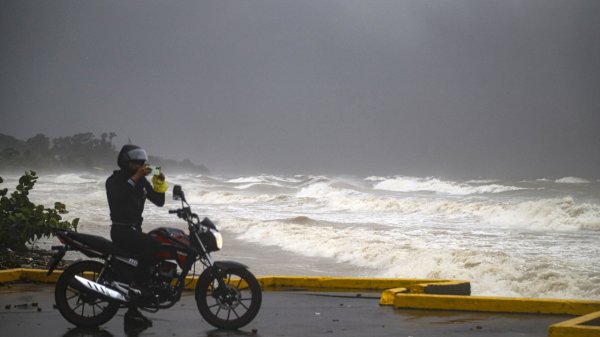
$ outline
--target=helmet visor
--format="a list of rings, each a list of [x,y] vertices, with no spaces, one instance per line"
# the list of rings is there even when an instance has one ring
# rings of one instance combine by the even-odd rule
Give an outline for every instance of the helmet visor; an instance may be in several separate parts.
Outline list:
[[[144,149],[134,149],[127,152],[127,156],[129,161],[135,161],[144,162],[148,160],[148,157]]]

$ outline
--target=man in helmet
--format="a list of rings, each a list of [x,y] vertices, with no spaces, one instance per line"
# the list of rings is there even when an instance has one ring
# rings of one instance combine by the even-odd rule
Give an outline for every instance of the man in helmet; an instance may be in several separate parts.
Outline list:
[[[151,321],[142,315],[135,305],[135,301],[142,296],[146,280],[150,275],[150,269],[155,261],[155,257],[160,246],[159,242],[149,235],[140,231],[143,220],[142,214],[146,199],[160,207],[164,205],[167,186],[164,174],[153,176],[151,185],[145,177],[152,171],[147,163],[148,158],[146,152],[137,145],[124,145],[119,153],[117,162],[120,169],[116,171],[106,180],[106,189],[112,224],[111,237],[114,244],[139,256],[139,263],[134,275],[134,280],[130,285],[130,295],[132,299],[129,309],[125,315],[125,323],[139,323],[151,325]]]

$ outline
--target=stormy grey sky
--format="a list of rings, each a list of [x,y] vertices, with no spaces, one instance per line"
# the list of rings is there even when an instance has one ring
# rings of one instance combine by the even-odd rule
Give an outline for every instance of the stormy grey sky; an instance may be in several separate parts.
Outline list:
[[[248,173],[384,174],[537,177],[568,176],[600,178],[600,0],[450,0],[378,1],[331,0],[107,1],[44,1],[2,0],[0,8],[0,132],[25,139],[41,132],[52,137],[84,132],[117,132],[116,145],[123,145],[130,138],[153,154],[179,159],[187,157],[218,172]]]

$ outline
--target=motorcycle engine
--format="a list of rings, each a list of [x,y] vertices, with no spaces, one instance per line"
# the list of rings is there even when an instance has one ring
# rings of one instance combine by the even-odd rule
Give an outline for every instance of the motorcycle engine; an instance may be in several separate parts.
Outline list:
[[[160,279],[165,279],[166,281],[170,281],[171,279],[175,277],[177,270],[177,264],[167,261],[162,261],[158,266],[157,272]]]

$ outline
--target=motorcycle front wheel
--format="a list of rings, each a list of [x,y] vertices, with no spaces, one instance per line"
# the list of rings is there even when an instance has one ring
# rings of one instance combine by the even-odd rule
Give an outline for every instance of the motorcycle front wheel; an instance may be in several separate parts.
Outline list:
[[[234,269],[221,272],[215,272],[210,269],[206,269],[201,275],[196,286],[195,292],[195,296],[198,308],[203,318],[210,324],[218,328],[230,330],[235,330],[247,324],[253,320],[257,314],[260,308],[262,300],[262,295],[260,285],[252,273],[245,269]],[[218,277],[222,280],[223,287],[219,284]]]
[[[83,327],[91,327],[103,324],[110,320],[117,312],[119,308],[119,304],[114,302],[106,301],[85,288],[76,280],[74,276],[80,276],[96,282],[104,265],[95,261],[82,261],[77,262],[66,268],[57,281],[55,291],[55,299],[58,310],[65,319],[73,324]]]

